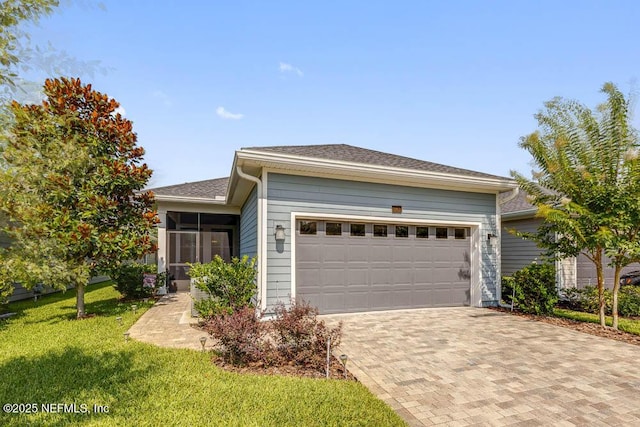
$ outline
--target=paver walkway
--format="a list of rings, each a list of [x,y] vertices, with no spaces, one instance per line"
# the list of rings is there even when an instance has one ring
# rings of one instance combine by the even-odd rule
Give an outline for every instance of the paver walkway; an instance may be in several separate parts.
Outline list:
[[[491,426],[640,426],[640,347],[590,335],[485,309],[469,308],[448,308],[359,314],[321,316],[330,324],[340,320],[344,321],[344,334],[340,350],[349,356],[348,369],[375,394],[390,405],[412,426],[435,425],[458,426],[478,425]]]
[[[190,295],[187,291],[165,295],[145,313],[138,320],[129,330],[131,338],[164,347],[179,348],[188,348],[202,350],[200,338],[208,335],[192,327],[197,320],[191,316],[191,304],[192,300]],[[210,348],[213,343],[211,339],[207,339],[205,347]]]

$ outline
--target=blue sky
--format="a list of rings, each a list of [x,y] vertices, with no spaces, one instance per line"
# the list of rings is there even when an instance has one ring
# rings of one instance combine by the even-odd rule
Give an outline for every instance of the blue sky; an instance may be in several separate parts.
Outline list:
[[[145,160],[155,172],[151,187],[228,176],[235,149],[252,146],[344,143],[504,176],[512,169],[529,174],[529,155],[517,146],[520,137],[537,129],[533,115],[553,96],[577,99],[592,107],[604,98],[598,92],[604,81],[614,81],[625,94],[635,89],[640,66],[640,1],[282,1],[118,1],[102,1],[103,8],[81,1],[66,5],[31,31],[34,43],[52,45],[81,61],[98,61],[107,72],[87,73],[81,66],[75,75],[120,102],[146,150]]]

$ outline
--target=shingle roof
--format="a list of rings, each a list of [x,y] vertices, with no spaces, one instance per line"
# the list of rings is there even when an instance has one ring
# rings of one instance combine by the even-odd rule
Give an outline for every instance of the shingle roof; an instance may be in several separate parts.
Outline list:
[[[503,177],[484,173],[435,163],[402,156],[382,152],[358,147],[344,144],[328,144],[326,145],[271,146],[263,147],[246,147],[241,150],[246,150],[285,154],[311,158],[316,158],[364,164],[384,166],[399,168],[476,177],[506,179]]]
[[[220,178],[180,184],[161,187],[151,189],[155,195],[166,196],[175,196],[201,198],[208,198],[213,199],[217,197],[225,197],[229,180],[228,176],[223,178]]]
[[[500,209],[502,214],[532,210],[536,209],[534,205],[533,205],[527,201],[527,194],[524,190],[520,189],[518,194],[516,197],[501,205]],[[510,192],[500,193],[499,199],[502,200],[508,197],[513,193]]]

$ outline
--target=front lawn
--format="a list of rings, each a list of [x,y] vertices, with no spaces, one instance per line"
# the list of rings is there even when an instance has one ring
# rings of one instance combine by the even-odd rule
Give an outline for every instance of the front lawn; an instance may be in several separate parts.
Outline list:
[[[83,320],[75,320],[75,295],[74,291],[46,296],[35,303],[31,300],[9,304],[9,310],[19,314],[6,320],[0,320],[0,400],[4,409],[0,414],[0,426],[40,425],[61,426],[72,424],[121,426],[125,425],[148,426],[167,425],[184,426],[211,425],[251,426],[378,425],[405,425],[398,415],[359,383],[335,380],[321,380],[271,376],[243,375],[223,371],[212,364],[208,355],[197,351],[160,348],[131,340],[126,343],[122,335],[149,306],[139,302],[137,314],[133,314],[129,304],[118,303],[116,290],[108,282],[88,287],[86,296],[87,312],[99,315]],[[38,411],[30,415],[6,413],[6,404],[27,404],[12,409]],[[116,320],[117,315],[124,319],[121,327]],[[58,413],[42,413],[46,409]]]

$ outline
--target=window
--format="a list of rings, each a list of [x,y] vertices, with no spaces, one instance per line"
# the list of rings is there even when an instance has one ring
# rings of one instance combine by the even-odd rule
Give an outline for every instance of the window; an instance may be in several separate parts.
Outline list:
[[[445,227],[436,227],[436,238],[439,239],[447,239],[448,237],[448,229]]]
[[[350,225],[350,235],[352,236],[361,237],[365,236],[365,224],[353,223],[351,224]]]
[[[467,231],[466,228],[455,228],[454,231],[454,235],[455,239],[466,239],[467,235]]]
[[[387,225],[383,225],[375,224],[373,227],[374,237],[387,237]]]
[[[404,225],[396,225],[395,228],[395,237],[400,238],[408,238],[408,226]]]
[[[326,224],[326,230],[325,232],[327,236],[341,236],[342,234],[342,224],[340,223],[328,222]]]
[[[300,234],[303,235],[316,235],[317,233],[317,225],[316,221],[300,221]]]
[[[428,238],[429,236],[429,227],[423,226],[417,226],[416,229],[416,238]]]

